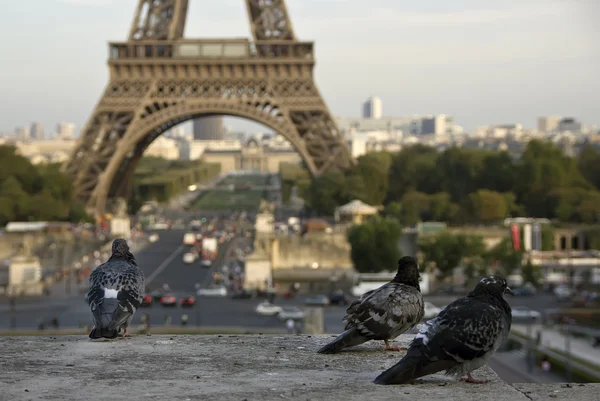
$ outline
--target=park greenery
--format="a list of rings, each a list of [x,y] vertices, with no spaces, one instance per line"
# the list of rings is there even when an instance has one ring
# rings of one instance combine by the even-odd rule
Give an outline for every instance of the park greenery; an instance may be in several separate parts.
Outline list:
[[[0,227],[11,221],[59,221],[82,222],[90,221],[90,217],[85,212],[84,207],[73,200],[71,179],[61,172],[59,164],[39,165],[34,165],[26,158],[18,154],[14,146],[0,145]]]
[[[397,153],[380,152],[367,154],[358,158],[356,165],[345,172],[328,172],[311,181],[308,173],[301,166],[283,165],[280,170],[283,187],[283,200],[287,201],[293,187],[297,188],[298,195],[304,198],[307,211],[317,215],[333,215],[335,208],[355,199],[359,199],[370,205],[383,206],[383,215],[350,229],[348,236],[352,249],[352,259],[358,272],[374,272],[393,269],[399,255],[398,242],[402,234],[401,226],[413,226],[422,221],[441,221],[453,226],[472,225],[497,225],[508,217],[536,217],[552,219],[561,223],[590,224],[597,223],[600,217],[600,152],[590,145],[585,146],[577,158],[565,156],[562,151],[551,143],[534,140],[529,142],[521,157],[514,157],[510,153],[477,149],[449,148],[440,152],[433,148],[420,145],[406,148]],[[444,231],[435,235],[421,236],[418,246],[426,269],[435,272],[438,279],[443,280],[449,277],[456,266],[461,266],[467,278],[476,277],[491,268],[497,273],[507,276],[520,270],[526,281],[536,283],[540,273],[524,260],[522,251],[515,251],[509,237],[487,250],[482,237]],[[542,227],[542,250],[553,249],[552,226],[545,223]],[[600,249],[600,229],[587,229],[591,248]]]
[[[157,157],[143,157],[136,169],[133,181],[132,194],[129,203],[130,213],[135,213],[144,202],[149,201],[165,202],[175,195],[187,190],[188,186],[194,184],[207,182],[217,177],[220,172],[220,165],[195,161],[169,160]]]
[[[359,199],[370,205],[384,205],[386,215],[397,218],[403,226],[411,226],[420,221],[443,221],[454,225],[469,224],[493,224],[507,217],[541,217],[576,223],[597,223],[600,216],[600,152],[587,144],[577,158],[565,156],[561,150],[551,143],[534,140],[529,142],[523,154],[517,159],[507,152],[452,147],[440,152],[433,148],[421,145],[408,147],[397,153],[379,152],[366,154],[358,158],[356,165],[344,172],[328,172],[311,181],[307,172],[300,166],[284,165],[281,169],[284,201],[288,199],[292,187],[296,186],[308,209],[317,215],[333,215],[335,208],[354,199]]]

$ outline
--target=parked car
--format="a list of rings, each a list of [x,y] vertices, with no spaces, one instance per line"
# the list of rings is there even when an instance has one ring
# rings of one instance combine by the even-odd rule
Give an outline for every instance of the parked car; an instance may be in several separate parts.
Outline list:
[[[289,319],[298,320],[304,319],[305,315],[303,311],[296,307],[282,307],[278,315],[278,318],[283,321],[285,321]]]
[[[350,299],[347,297],[343,291],[336,291],[329,296],[329,300],[331,304],[336,305],[347,305],[350,303]]]
[[[277,315],[281,312],[282,308],[273,304],[269,302],[262,302],[256,307],[255,311],[259,314],[265,316],[272,316]]]
[[[152,296],[148,294],[144,294],[143,299],[141,305],[141,307],[150,307],[152,304],[153,300]]]
[[[191,264],[195,262],[197,258],[197,257],[194,253],[188,252],[183,255],[183,263],[187,264]]]
[[[318,306],[326,306],[330,304],[330,301],[328,297],[324,295],[319,295],[315,296],[309,297],[305,299],[305,305]]]
[[[180,299],[180,306],[183,307],[193,307],[195,304],[195,298],[192,296],[185,296]]]
[[[246,299],[253,298],[254,296],[253,292],[246,290],[238,290],[240,291],[236,291],[232,294],[232,298],[235,299]]]
[[[214,286],[216,287],[206,288],[202,288],[197,291],[197,295],[200,296],[227,296],[227,289],[223,286]]]
[[[516,306],[511,308],[512,310],[512,316],[513,320],[538,320],[542,317],[540,313],[529,308],[524,306]]]
[[[162,300],[161,299],[165,294],[166,293],[162,290],[159,289],[152,291],[150,294],[153,300],[158,301]]]
[[[171,294],[165,294],[160,300],[161,304],[164,306],[169,306],[174,307],[178,304],[177,303],[176,297]]]
[[[519,287],[512,290],[512,295],[517,296],[535,296],[537,293],[536,288],[530,285],[525,285],[520,287]]]

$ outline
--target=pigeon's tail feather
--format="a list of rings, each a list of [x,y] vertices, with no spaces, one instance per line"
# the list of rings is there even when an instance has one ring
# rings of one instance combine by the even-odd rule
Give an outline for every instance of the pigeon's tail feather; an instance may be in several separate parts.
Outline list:
[[[448,369],[456,365],[456,361],[442,360],[431,361],[422,351],[420,346],[410,348],[407,354],[396,364],[379,375],[374,381],[375,384],[387,385],[394,384],[404,384],[418,378]]]
[[[354,327],[345,331],[337,337],[337,338],[320,349],[319,349],[318,353],[325,354],[333,354],[339,352],[344,349],[350,347],[358,345],[368,341],[368,339],[361,335]]]
[[[90,340],[91,339],[98,339],[102,338],[113,339],[117,337],[118,335],[118,330],[111,330],[99,328],[94,327],[91,331],[89,335]]]
[[[105,298],[98,306],[94,314],[95,326],[88,336],[93,339],[106,338],[116,338],[118,334],[118,321],[114,318],[119,316],[120,307],[117,298]]]

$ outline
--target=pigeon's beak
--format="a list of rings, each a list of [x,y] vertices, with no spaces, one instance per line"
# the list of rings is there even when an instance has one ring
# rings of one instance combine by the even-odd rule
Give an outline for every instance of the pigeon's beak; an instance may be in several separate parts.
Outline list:
[[[515,295],[514,294],[510,287],[507,286],[504,292],[505,294],[507,293],[511,295]]]

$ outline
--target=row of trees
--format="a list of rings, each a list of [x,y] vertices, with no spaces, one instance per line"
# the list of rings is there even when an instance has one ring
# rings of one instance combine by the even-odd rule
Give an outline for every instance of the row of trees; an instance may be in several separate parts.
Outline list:
[[[18,154],[14,146],[1,145],[0,153],[0,227],[11,221],[70,221],[75,222],[90,221],[90,217],[86,213],[83,206],[73,201],[72,196],[72,184],[70,179],[60,171],[60,166],[56,164],[46,165],[32,165],[28,159]]]
[[[490,249],[487,249],[482,237],[475,235],[455,234],[448,232],[443,232],[436,235],[427,236],[419,241],[418,247],[424,258],[422,267],[436,274],[437,279],[441,281],[451,276],[456,267],[463,266],[463,272],[467,279],[472,279],[487,274],[490,266],[494,267],[495,273],[506,277],[520,270],[526,281],[536,284],[539,278],[539,272],[529,263],[523,264],[523,252],[514,250],[511,240],[507,237]],[[383,271],[394,271],[400,255],[398,243],[402,235],[402,228],[397,219],[386,217],[374,217],[360,225],[355,225],[348,231],[348,239],[351,245],[351,257],[356,270],[362,273],[375,273]]]
[[[551,143],[534,140],[529,143],[520,158],[514,159],[510,153],[475,149],[450,148],[442,152],[430,147],[417,145],[393,154],[387,152],[371,153],[359,157],[357,165],[345,172],[328,172],[311,182],[306,171],[287,171],[281,176],[285,187],[297,186],[308,207],[318,214],[331,216],[335,208],[353,199],[359,199],[371,205],[385,205],[386,214],[399,219],[403,225],[412,225],[421,220],[439,220],[457,224],[472,223],[490,223],[510,216],[515,217],[522,216],[556,218],[562,221],[589,223],[597,222],[600,217],[600,152],[590,145],[586,146],[577,158],[569,157]]]

